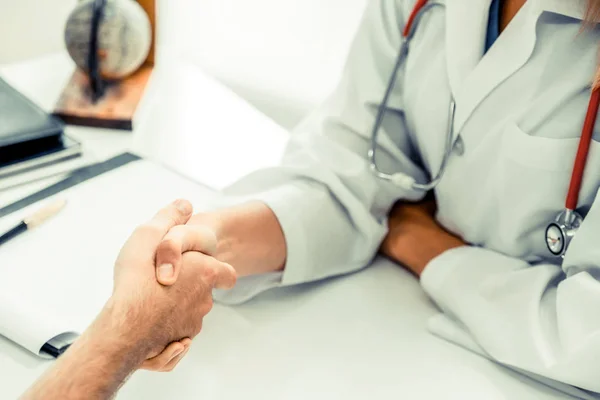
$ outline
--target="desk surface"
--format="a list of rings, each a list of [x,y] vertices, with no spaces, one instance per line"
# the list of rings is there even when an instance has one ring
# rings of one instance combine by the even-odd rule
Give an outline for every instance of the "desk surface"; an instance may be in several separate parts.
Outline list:
[[[125,385],[119,397],[123,399],[330,399],[398,398],[421,399],[562,399],[566,396],[427,334],[426,320],[436,312],[414,278],[389,262],[379,261],[372,267],[357,274],[310,285],[271,291],[240,307],[232,308],[217,305],[207,319],[204,330],[179,368],[171,375],[139,372]],[[178,64],[160,69],[145,101],[143,118],[133,134],[81,128],[69,128],[70,133],[83,140],[86,148],[101,159],[130,147],[199,181],[219,187],[230,182],[244,172],[276,162],[287,135],[270,120],[259,114],[241,100],[190,65]],[[0,69],[4,77],[47,109],[51,108],[69,73],[64,55]],[[15,398],[50,365],[0,337],[0,375],[4,377],[0,390],[0,399]],[[31,187],[8,193],[0,193],[0,200],[25,193]],[[40,70],[55,77],[40,76]]]
[[[124,386],[119,399],[200,399],[223,400],[254,399],[268,400],[295,399],[351,400],[404,398],[409,399],[512,399],[565,399],[563,395],[432,336],[426,332],[426,320],[436,312],[412,276],[386,261],[381,261],[372,267],[357,274],[325,282],[270,292],[245,305],[233,308],[217,305],[205,321],[203,332],[196,340],[186,358],[172,374],[159,374],[140,371]],[[13,399],[32,382],[50,363],[41,362],[29,353],[0,338],[0,374],[11,379],[5,381],[0,389],[0,398]]]

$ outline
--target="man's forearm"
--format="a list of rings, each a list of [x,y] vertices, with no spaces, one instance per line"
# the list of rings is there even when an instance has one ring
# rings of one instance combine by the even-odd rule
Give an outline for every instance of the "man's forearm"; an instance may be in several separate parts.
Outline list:
[[[286,245],[284,235],[280,225],[275,215],[268,206],[260,202],[253,202],[209,213],[199,214],[193,217],[190,223],[198,223],[205,224],[216,231],[218,241],[216,258],[232,265],[240,276],[278,271],[283,269],[286,258]]]
[[[115,316],[109,304],[93,324],[88,329],[54,365],[22,396],[22,400],[55,399],[67,400],[84,399],[110,399],[145,358],[145,349],[140,348],[137,341],[130,337],[115,334],[117,330],[115,325],[123,321],[124,316]]]

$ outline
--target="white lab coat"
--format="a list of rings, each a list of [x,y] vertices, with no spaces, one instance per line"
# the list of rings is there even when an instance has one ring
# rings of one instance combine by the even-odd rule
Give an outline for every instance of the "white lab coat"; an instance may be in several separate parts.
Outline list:
[[[532,374],[600,393],[600,198],[596,196],[600,183],[600,125],[596,128],[580,198],[580,211],[587,215],[564,260],[552,258],[545,244],[545,227],[563,208],[596,65],[600,30],[579,31],[586,0],[529,0],[486,55],[482,55],[490,0],[446,0],[446,7],[436,6],[423,17],[411,44],[409,56],[399,75],[380,134],[379,167],[386,171],[403,171],[421,182],[438,171],[442,158],[451,92],[456,102],[455,143],[445,176],[436,190],[440,223],[474,245],[445,252],[428,265],[421,279],[424,289],[474,349],[503,364]],[[381,100],[401,43],[401,32],[415,0],[372,0],[353,44],[341,82],[334,94],[299,127],[290,142],[282,166],[254,173],[229,189],[229,193],[264,200],[276,213],[286,237],[288,256],[285,272],[241,279],[238,289],[220,298],[230,302],[241,302],[270,287],[295,284],[359,270],[370,264],[386,232],[386,214],[397,199],[418,200],[424,193],[403,190],[372,176],[366,158],[376,107]]]

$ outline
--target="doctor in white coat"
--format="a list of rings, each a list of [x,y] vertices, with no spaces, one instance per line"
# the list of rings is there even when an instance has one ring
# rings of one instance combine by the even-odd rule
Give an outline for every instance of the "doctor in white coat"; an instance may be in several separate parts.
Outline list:
[[[227,190],[236,206],[194,216],[192,222],[212,228],[220,239],[216,257],[234,266],[241,277],[236,290],[219,296],[223,302],[240,303],[271,287],[301,283],[359,270],[371,263],[383,242],[383,251],[419,275],[423,287],[451,322],[488,357],[518,370],[591,391],[600,392],[600,196],[600,127],[594,130],[576,209],[585,219],[563,257],[552,255],[546,242],[546,228],[565,207],[565,202],[598,61],[600,30],[592,25],[582,31],[582,21],[600,6],[597,0],[501,0],[498,37],[490,48],[485,48],[492,0],[445,0],[427,10],[415,25],[408,56],[399,69],[377,140],[377,161],[379,170],[406,174],[423,184],[438,173],[443,160],[451,98],[457,107],[452,124],[452,145],[443,177],[434,190],[437,212],[427,203],[409,205],[425,198],[426,191],[381,179],[373,173],[367,156],[374,124],[402,42],[402,33],[416,0],[371,0],[350,52],[344,74],[335,93],[294,132],[281,166],[252,174]],[[179,268],[165,265],[158,269],[158,279],[167,284],[175,280]]]

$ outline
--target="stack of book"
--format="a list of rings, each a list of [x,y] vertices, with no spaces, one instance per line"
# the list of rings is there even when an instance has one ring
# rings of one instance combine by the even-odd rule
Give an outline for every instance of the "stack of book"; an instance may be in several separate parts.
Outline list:
[[[63,174],[80,166],[75,160],[81,157],[82,151],[80,143],[64,134],[64,125],[56,118],[48,114],[0,78],[0,191],[58,174]]]

